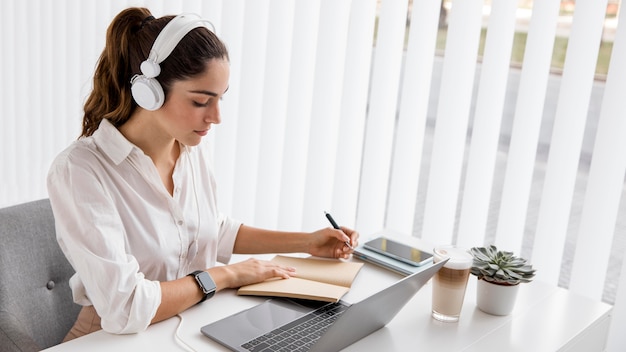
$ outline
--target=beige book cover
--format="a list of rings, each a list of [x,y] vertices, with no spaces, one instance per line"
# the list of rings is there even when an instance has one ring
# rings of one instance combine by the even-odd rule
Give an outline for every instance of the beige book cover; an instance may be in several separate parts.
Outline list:
[[[271,261],[296,268],[296,276],[286,279],[273,279],[262,282],[241,287],[238,291],[238,295],[253,295],[296,298],[332,302],[336,302],[348,292],[363,263],[346,262],[339,260],[333,260],[309,257],[308,258],[292,257],[278,255]]]

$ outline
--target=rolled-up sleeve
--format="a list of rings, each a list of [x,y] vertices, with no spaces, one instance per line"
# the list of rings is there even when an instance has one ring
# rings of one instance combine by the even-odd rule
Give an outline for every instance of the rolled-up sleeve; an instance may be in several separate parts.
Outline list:
[[[93,305],[101,319],[102,328],[107,332],[119,334],[140,332],[146,329],[155,315],[161,301],[161,290],[159,281],[147,280],[141,272],[136,258],[128,254],[126,248],[126,231],[116,209],[113,199],[98,180],[98,173],[91,169],[94,165],[68,161],[70,157],[68,154],[57,159],[51,168],[48,177],[48,190],[56,225],[57,238],[61,248],[76,271],[70,282],[75,301],[82,305]]]
[[[231,259],[237,234],[242,223],[239,221],[234,220],[220,213],[218,217],[219,229],[219,234],[217,256],[217,261],[224,264],[228,264]]]

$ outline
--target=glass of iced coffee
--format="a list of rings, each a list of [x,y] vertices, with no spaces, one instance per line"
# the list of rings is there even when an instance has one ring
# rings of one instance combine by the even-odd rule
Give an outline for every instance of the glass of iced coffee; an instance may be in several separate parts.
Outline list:
[[[466,249],[448,245],[446,246],[438,246],[434,248],[434,262],[436,263],[449,257],[448,262],[437,272],[433,278],[432,305],[432,317],[440,321],[447,322],[458,322],[463,303],[466,288],[473,260],[472,256]]]

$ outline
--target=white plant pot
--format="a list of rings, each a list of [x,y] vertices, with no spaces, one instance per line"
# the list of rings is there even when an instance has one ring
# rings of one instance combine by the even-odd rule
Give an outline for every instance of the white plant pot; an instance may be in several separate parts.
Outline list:
[[[519,287],[519,284],[511,286],[499,285],[488,282],[484,280],[478,280],[476,298],[477,307],[483,312],[494,315],[502,316],[510,314],[514,307]]]

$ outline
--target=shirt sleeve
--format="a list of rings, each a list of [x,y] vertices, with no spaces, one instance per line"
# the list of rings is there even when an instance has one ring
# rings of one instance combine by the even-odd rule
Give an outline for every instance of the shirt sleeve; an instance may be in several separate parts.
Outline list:
[[[218,218],[219,230],[219,235],[217,257],[217,261],[224,264],[228,264],[232,256],[234,248],[234,245],[238,231],[242,223],[238,221],[232,219],[226,216],[219,212]]]
[[[140,271],[137,260],[126,251],[126,234],[113,201],[98,179],[99,172],[97,163],[86,160],[66,152],[57,158],[50,169],[47,180],[49,196],[54,214],[57,238],[61,248],[76,271],[70,283],[76,302],[82,305],[93,305],[101,319],[101,325],[105,331],[118,334],[133,333],[145,330],[155,315],[161,301],[161,290],[159,282],[147,280]]]

